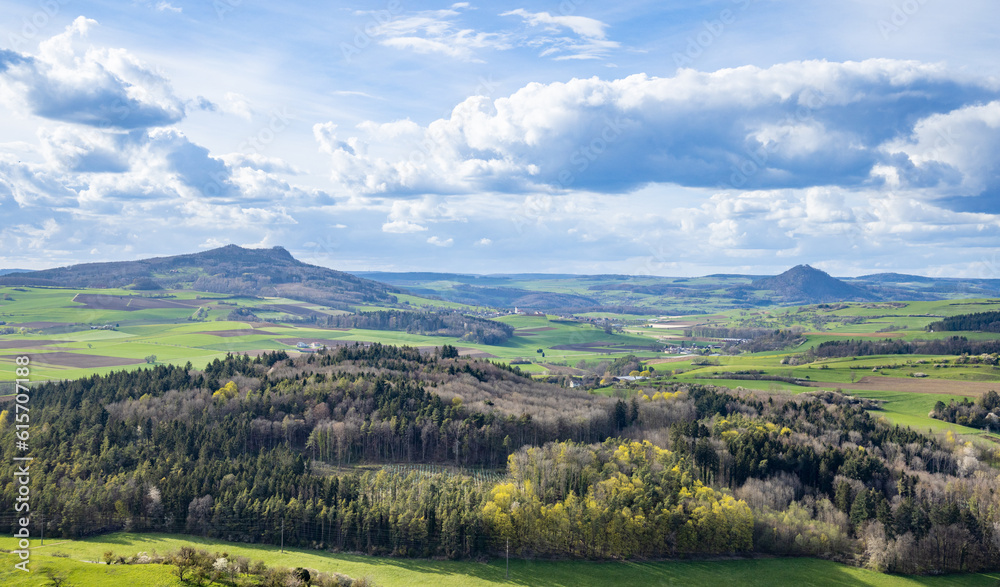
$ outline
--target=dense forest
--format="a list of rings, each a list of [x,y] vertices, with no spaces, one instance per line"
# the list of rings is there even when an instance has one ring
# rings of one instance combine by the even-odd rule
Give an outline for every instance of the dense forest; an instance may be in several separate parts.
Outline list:
[[[833,358],[857,356],[920,354],[935,355],[970,355],[991,354],[1000,352],[1000,340],[970,340],[965,337],[953,336],[946,339],[905,341],[900,339],[884,339],[878,340],[862,339],[840,340],[823,342],[809,351],[808,355],[813,358]]]
[[[927,330],[934,332],[947,331],[972,331],[991,332],[996,333],[1000,332],[1000,312],[994,311],[959,315],[944,318],[927,326]]]
[[[499,553],[509,542],[511,554],[599,559],[752,552],[820,556],[895,572],[942,572],[996,568],[1000,555],[1000,481],[987,461],[995,455],[888,424],[851,398],[828,392],[788,396],[679,384],[665,390],[642,390],[626,401],[535,382],[504,365],[455,357],[446,349],[429,356],[411,348],[357,345],[293,359],[280,351],[254,358],[233,355],[201,371],[170,365],[42,385],[31,391],[32,523],[44,524],[46,537],[77,536],[113,530],[184,532],[246,542],[278,542],[283,526],[285,545],[407,556],[475,557]],[[0,412],[0,475],[13,480],[14,412]],[[9,481],[0,498],[0,508],[13,513],[15,491]]]
[[[294,320],[290,322],[302,321],[329,328],[350,328],[398,331],[424,335],[456,337],[469,342],[491,345],[501,345],[513,335],[514,328],[509,325],[492,320],[465,315],[457,312],[417,312],[397,310],[383,310],[338,316],[314,314],[304,319]]]

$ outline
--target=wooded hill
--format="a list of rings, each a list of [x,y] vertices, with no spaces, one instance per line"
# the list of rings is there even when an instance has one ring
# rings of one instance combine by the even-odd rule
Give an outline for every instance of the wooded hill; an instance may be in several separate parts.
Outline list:
[[[883,298],[865,288],[850,285],[808,265],[798,265],[779,275],[754,280],[751,285],[753,289],[770,291],[772,299],[785,303],[815,303],[839,301],[875,301]]]
[[[975,446],[942,442],[871,416],[866,405],[833,393],[780,396],[695,385],[641,392],[627,402],[534,382],[510,368],[485,361],[422,354],[413,348],[349,346],[292,360],[282,352],[214,361],[202,372],[171,365],[43,385],[31,390],[32,511],[44,512],[45,537],[76,536],[117,529],[186,532],[239,541],[276,543],[283,534],[286,545],[400,555],[466,557],[498,554],[509,539],[512,554],[599,558],[647,557],[750,552],[822,556],[896,572],[939,572],[996,569],[1000,560],[1000,480]],[[0,475],[13,480],[15,442],[14,409],[0,412]],[[14,531],[14,490],[0,493],[1,522]]]
[[[494,345],[504,344],[513,334],[515,328],[501,322],[465,315],[455,312],[414,312],[389,310],[370,312],[360,312],[356,314],[335,316],[315,314],[302,321],[323,327],[332,328],[350,328],[397,331],[434,336],[448,336],[479,344]]]
[[[280,296],[340,308],[358,304],[395,303],[396,288],[346,273],[300,262],[281,247],[266,249],[250,249],[229,245],[224,247],[198,253],[131,261],[82,264],[59,268],[0,276],[0,285],[69,287],[74,288],[130,288],[139,290],[180,289],[253,296]]]

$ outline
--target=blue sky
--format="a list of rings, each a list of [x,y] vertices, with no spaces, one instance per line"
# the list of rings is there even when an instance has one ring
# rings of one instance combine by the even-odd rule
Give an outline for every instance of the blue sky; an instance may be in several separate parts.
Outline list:
[[[520,4],[486,2],[268,3],[251,0],[95,2],[0,2],[0,267],[33,268],[184,253],[230,244],[285,247],[302,260],[344,270],[607,273],[697,275],[719,272],[775,273],[802,262],[845,276],[894,270],[926,275],[1000,278],[1000,42],[996,2],[921,0],[617,2],[574,0]]]

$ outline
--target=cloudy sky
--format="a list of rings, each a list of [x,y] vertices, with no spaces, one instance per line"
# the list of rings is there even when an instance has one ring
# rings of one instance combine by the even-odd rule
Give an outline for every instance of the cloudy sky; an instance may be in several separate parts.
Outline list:
[[[804,262],[842,276],[888,271],[933,275],[1000,278],[1000,41],[996,0],[845,0],[841,2],[778,0],[475,2],[263,2],[258,0],[0,1],[0,267],[33,268],[194,252],[226,244],[285,247],[302,260],[343,270],[602,273],[696,275],[718,272],[775,273]]]

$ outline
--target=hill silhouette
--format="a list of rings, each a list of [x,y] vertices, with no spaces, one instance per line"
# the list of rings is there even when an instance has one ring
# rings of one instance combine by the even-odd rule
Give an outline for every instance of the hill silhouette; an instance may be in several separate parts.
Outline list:
[[[798,265],[777,276],[756,279],[751,284],[752,289],[771,291],[773,299],[786,303],[817,303],[841,301],[873,301],[881,299],[879,295],[866,289],[848,284],[808,265]]]
[[[139,290],[182,289],[239,295],[278,296],[345,309],[354,304],[395,303],[398,290],[388,285],[342,272],[300,262],[283,248],[253,249],[230,245],[198,253],[130,261],[78,264],[66,267],[0,276],[0,285],[47,286],[82,288],[127,288]]]

